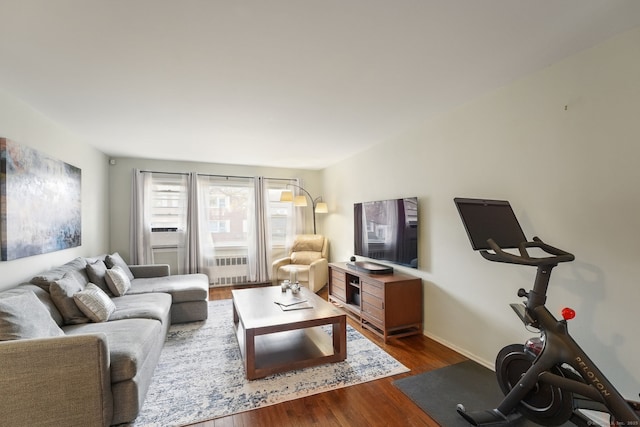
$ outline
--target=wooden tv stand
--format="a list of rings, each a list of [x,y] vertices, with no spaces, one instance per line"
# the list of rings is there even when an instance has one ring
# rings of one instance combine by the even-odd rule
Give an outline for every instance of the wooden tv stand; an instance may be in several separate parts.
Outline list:
[[[421,279],[407,274],[370,274],[349,268],[346,263],[330,263],[329,268],[329,301],[344,309],[348,315],[361,323],[362,327],[371,331],[386,341],[391,337],[402,337],[411,335],[422,334],[423,296]]]

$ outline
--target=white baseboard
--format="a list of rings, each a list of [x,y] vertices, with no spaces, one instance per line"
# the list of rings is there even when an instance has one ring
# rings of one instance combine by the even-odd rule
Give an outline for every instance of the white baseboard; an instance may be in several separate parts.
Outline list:
[[[483,359],[476,355],[445,340],[440,337],[433,335],[423,331],[423,334],[429,338],[457,352],[481,365],[495,372],[494,362]]]

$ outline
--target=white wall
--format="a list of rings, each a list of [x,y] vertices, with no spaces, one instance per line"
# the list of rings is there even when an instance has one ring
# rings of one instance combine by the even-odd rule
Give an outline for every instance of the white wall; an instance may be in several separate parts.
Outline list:
[[[577,318],[570,323],[570,331],[627,398],[636,398],[640,388],[640,371],[637,364],[640,348],[638,308],[640,296],[640,98],[640,28],[617,37],[428,122],[414,131],[324,170],[324,191],[333,210],[324,223],[332,244],[332,261],[345,261],[352,254],[353,202],[418,195],[420,214],[419,270],[406,270],[424,278],[424,333],[491,367],[500,347],[530,337],[507,304],[518,301],[517,288],[530,288],[535,274],[534,268],[490,263],[472,250],[452,200],[455,196],[509,199],[528,237],[538,235],[549,243],[575,253],[576,261],[554,269],[547,305],[555,312],[567,305],[577,310]]]
[[[108,251],[108,160],[106,156],[75,135],[71,134],[24,103],[0,90],[0,136],[35,149],[51,157],[79,167],[82,172],[82,243],[80,247],[9,261],[0,261],[0,289],[11,287],[53,266],[67,262],[78,256],[89,256]]]
[[[231,165],[207,163],[168,161],[136,158],[115,158],[115,165],[110,166],[110,207],[111,239],[110,246],[113,252],[118,251],[127,261],[129,257],[129,219],[131,176],[133,168],[163,172],[192,172],[236,176],[263,176],[273,178],[300,178],[303,186],[314,197],[320,196],[321,172],[314,170],[307,170],[237,165]],[[312,233],[312,226],[311,207],[301,208],[306,210],[306,231]],[[319,234],[323,232],[322,226],[319,222],[317,229]]]

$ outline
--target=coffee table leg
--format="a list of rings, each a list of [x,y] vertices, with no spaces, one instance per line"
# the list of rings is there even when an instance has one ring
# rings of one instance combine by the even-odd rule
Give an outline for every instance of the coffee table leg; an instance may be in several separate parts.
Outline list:
[[[245,330],[245,370],[247,378],[251,380],[256,378],[255,359],[255,334],[253,329],[248,329],[250,330]]]
[[[338,356],[340,360],[346,360],[346,316],[342,316],[339,322],[332,324],[333,347],[334,351],[334,355]]]

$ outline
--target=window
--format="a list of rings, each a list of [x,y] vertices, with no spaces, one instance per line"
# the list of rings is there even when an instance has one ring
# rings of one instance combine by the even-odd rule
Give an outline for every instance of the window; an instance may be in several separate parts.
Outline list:
[[[181,248],[185,248],[186,238],[186,220],[188,191],[187,187],[188,177],[184,174],[159,173],[153,172],[147,185],[150,191],[148,197],[150,209],[147,213],[151,230],[150,240],[152,259],[154,263],[170,264],[170,271],[178,273],[183,272],[184,266],[180,258],[183,253]]]
[[[149,243],[152,262],[165,263],[171,265],[171,271],[179,272],[194,268],[193,257],[197,256],[197,269],[210,277],[210,283],[222,285],[241,283],[246,283],[250,280],[264,280],[266,271],[259,270],[256,253],[258,237],[258,209],[265,209],[266,228],[269,235],[268,255],[272,260],[285,256],[295,231],[295,219],[296,211],[290,202],[280,202],[281,193],[291,181],[287,179],[262,179],[266,190],[266,206],[255,206],[264,199],[255,197],[255,179],[251,177],[225,177],[210,175],[197,175],[197,187],[189,188],[190,179],[188,174],[148,172],[144,181],[144,230],[151,231]],[[190,206],[197,209],[198,224],[188,229],[187,224],[187,215]],[[188,200],[197,188],[197,200]],[[197,253],[191,250],[195,240],[198,246]]]
[[[270,224],[272,257],[273,260],[287,256],[287,242],[292,240],[293,235],[295,234],[294,229],[294,205],[290,202],[280,202],[281,192],[286,189],[287,181],[279,180],[269,180],[268,185],[269,205],[268,205]]]
[[[153,232],[174,232],[178,230],[183,230],[185,226],[185,218],[187,207],[187,180],[185,175],[177,174],[169,174],[153,173],[151,187],[151,228]]]
[[[205,246],[202,251],[204,259],[204,272],[209,276],[211,284],[224,285],[248,282],[249,272],[248,256],[249,248],[249,231],[246,224],[255,217],[253,178],[230,178],[211,176],[198,176],[199,185],[200,225],[201,244]]]
[[[239,248],[248,246],[247,219],[254,214],[248,210],[253,207],[253,180],[246,178],[223,179],[216,177],[207,177],[200,181],[205,183],[203,191],[208,202],[206,202],[205,220],[208,224],[207,228],[210,232],[210,237],[215,248]]]

